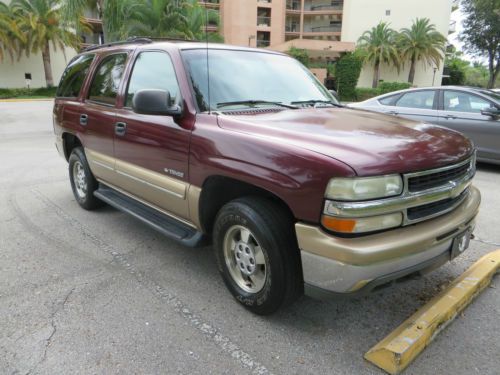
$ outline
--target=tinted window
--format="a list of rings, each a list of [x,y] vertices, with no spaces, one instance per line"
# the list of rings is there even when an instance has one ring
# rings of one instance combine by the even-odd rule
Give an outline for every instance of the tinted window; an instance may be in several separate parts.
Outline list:
[[[100,64],[94,76],[89,92],[88,98],[91,100],[107,104],[114,105],[116,100],[120,82],[124,71],[127,54],[115,54],[105,58]]]
[[[56,96],[61,97],[78,97],[84,81],[95,55],[81,55],[72,60],[68,66],[65,70],[61,78],[57,92]]]
[[[126,102],[125,106],[131,107],[134,94],[139,90],[144,89],[155,89],[168,90],[173,100],[177,97],[179,90],[173,65],[169,56],[163,52],[143,52],[137,57],[129,83]]]
[[[396,106],[399,107],[415,108],[420,109],[433,109],[433,105],[434,101],[435,91],[416,91],[412,92],[409,92],[405,94],[397,101]]]
[[[468,94],[463,92],[453,91],[444,91],[444,109],[448,111],[462,112],[479,113],[483,110],[491,106],[490,102],[477,96]]]

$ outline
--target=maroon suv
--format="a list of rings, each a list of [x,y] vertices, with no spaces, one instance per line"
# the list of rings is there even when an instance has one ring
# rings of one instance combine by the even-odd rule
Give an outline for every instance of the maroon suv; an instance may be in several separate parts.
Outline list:
[[[70,181],[77,202],[85,209],[95,209],[105,202],[130,214],[169,237],[191,247],[213,243],[219,269],[230,292],[246,307],[257,314],[269,314],[303,294],[329,296],[358,294],[407,275],[428,271],[455,257],[467,248],[480,202],[480,192],[470,184],[475,173],[475,151],[470,141],[459,133],[435,126],[342,107],[305,67],[286,55],[264,50],[186,42],[153,42],[145,38],[87,49],[70,62],[61,79],[54,108],[54,125],[58,150],[69,162]]]

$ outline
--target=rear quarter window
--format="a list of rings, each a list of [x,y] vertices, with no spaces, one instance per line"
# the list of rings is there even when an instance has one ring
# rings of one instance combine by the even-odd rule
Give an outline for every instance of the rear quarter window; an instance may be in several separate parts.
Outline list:
[[[71,61],[63,73],[56,94],[57,97],[72,98],[78,97],[91,64],[95,56],[94,54],[79,55]]]

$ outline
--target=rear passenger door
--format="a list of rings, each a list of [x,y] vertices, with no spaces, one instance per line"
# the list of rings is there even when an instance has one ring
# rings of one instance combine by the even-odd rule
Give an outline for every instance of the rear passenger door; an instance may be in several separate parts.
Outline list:
[[[420,90],[407,92],[397,99],[392,106],[387,109],[387,113],[422,122],[434,123],[436,124],[438,120],[437,107],[437,90]]]
[[[84,130],[84,139],[85,153],[92,171],[95,176],[102,181],[114,184],[118,183],[114,169],[114,133],[116,118],[116,102],[118,95],[120,85],[125,68],[128,54],[125,52],[117,52],[102,57],[98,62],[88,89],[84,104],[78,116],[81,125]]]
[[[189,218],[188,206],[186,197],[188,185],[188,167],[189,145],[191,131],[180,126],[172,116],[158,115],[144,115],[133,112],[132,107],[132,101],[135,93],[142,89],[159,89],[169,91],[172,98],[179,98],[180,92],[175,70],[169,54],[164,51],[142,51],[136,55],[126,90],[123,106],[117,110],[117,131],[115,137],[115,147],[116,169],[120,181],[119,186],[140,199],[175,216],[185,219]]]
[[[481,114],[481,111],[490,107],[495,107],[494,104],[485,98],[463,91],[449,90],[442,90],[443,94],[442,107],[439,111],[439,124],[446,127],[459,131],[471,138],[478,150],[479,157],[490,159],[500,159],[499,147],[500,127],[500,119]]]

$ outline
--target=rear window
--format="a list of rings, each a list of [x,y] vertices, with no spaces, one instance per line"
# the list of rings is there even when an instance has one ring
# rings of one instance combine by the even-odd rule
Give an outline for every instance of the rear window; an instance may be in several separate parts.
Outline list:
[[[65,70],[61,78],[56,95],[58,97],[74,98],[78,97],[86,76],[88,72],[95,55],[90,54],[78,56],[72,60]]]
[[[94,76],[89,92],[88,99],[97,102],[110,105],[115,105],[116,98],[118,94],[119,87],[123,74],[127,57],[127,53],[115,54],[105,57],[100,64]]]

